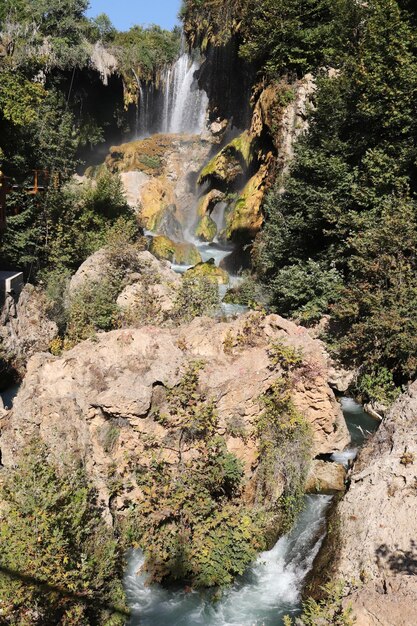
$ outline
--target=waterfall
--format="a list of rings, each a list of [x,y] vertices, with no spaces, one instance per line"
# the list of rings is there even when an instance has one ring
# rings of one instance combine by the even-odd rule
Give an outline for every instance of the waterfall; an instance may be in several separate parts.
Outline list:
[[[136,131],[138,136],[144,136],[156,133],[179,133],[200,134],[204,129],[208,100],[206,93],[197,86],[196,74],[200,67],[200,60],[187,53],[183,40],[180,55],[174,64],[163,71],[161,78],[161,85],[159,93],[152,84],[144,83],[138,79],[139,97],[138,107],[139,111],[139,121]]]
[[[167,70],[163,78],[164,90],[164,98],[162,132],[167,133],[188,133],[197,134],[203,132],[208,100],[207,95],[198,86],[195,75],[201,65],[196,59],[192,59],[187,52],[183,52],[179,58],[172,67]]]

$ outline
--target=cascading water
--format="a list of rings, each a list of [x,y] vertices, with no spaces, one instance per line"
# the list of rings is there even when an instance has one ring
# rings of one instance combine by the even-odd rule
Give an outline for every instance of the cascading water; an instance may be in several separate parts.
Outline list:
[[[130,556],[124,582],[131,613],[130,626],[282,626],[285,614],[295,615],[300,612],[300,599],[305,578],[312,566],[324,538],[326,513],[332,497],[325,495],[305,496],[305,507],[294,529],[287,535],[281,538],[271,550],[260,554],[257,560],[248,570],[223,596],[219,601],[215,602],[210,592],[202,593],[166,589],[158,585],[146,586],[146,575],[137,573],[144,561],[141,551],[133,551]],[[364,412],[363,408],[351,398],[341,398],[341,404],[352,439],[351,445],[361,446],[364,442],[366,433],[375,432],[379,423]],[[335,461],[344,463],[351,451],[350,447],[345,453],[340,453]]]
[[[203,132],[208,104],[208,98],[205,92],[199,89],[196,78],[196,74],[200,67],[200,59],[192,57],[185,49],[185,42],[183,38],[181,46],[180,56],[174,64],[162,72],[159,90],[152,83],[145,83],[137,78],[139,94],[138,101],[138,108],[139,116],[136,132],[138,137],[144,137],[156,133],[181,134],[179,133],[196,134]]]
[[[198,134],[203,131],[208,103],[208,99],[206,93],[198,88],[195,76],[200,66],[199,60],[194,59],[183,49],[181,55],[174,65],[165,72],[163,78],[163,95],[164,99],[161,131],[165,133],[185,133]]]
[[[318,495],[306,497],[306,506],[293,531],[279,540],[272,550],[260,554],[257,560],[247,573],[228,590],[218,602],[212,602],[210,594],[168,590],[156,585],[146,586],[146,575],[136,575],[143,562],[143,555],[138,551],[132,553],[125,579],[125,587],[132,614],[129,626],[281,626],[284,614],[295,614],[298,610],[303,582],[321,545],[325,531],[325,512],[331,500],[330,496]]]

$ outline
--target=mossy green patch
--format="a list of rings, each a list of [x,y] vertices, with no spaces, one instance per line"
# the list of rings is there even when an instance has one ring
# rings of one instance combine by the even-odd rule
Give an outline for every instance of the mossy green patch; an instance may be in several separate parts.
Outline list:
[[[217,267],[214,262],[214,259],[204,263],[202,262],[197,265],[186,272],[186,276],[195,276],[204,277],[212,279],[220,284],[229,284],[229,276],[227,272],[221,268]]]
[[[261,167],[259,171],[251,178],[245,186],[242,192],[236,201],[234,207],[227,213],[226,220],[226,238],[229,240],[241,239],[243,234],[249,238],[253,238],[259,230],[263,222],[262,204],[264,198],[266,169]]]
[[[201,184],[208,180],[215,180],[228,187],[247,172],[253,159],[253,141],[248,132],[246,131],[234,139],[210,160],[208,164],[204,167],[199,176],[198,183]]]
[[[195,265],[201,263],[201,256],[197,249],[193,244],[185,243],[180,243],[174,242],[166,236],[161,235],[153,238],[150,247],[150,252],[160,259],[168,260],[179,265]]]
[[[199,239],[206,242],[211,242],[215,237],[217,233],[217,227],[214,221],[209,215],[206,215],[200,219],[200,220],[195,231],[195,236]]]

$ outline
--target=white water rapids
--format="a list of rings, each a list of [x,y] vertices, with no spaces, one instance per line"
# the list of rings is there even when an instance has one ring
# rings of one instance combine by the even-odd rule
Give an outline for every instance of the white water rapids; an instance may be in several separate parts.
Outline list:
[[[291,533],[281,538],[271,550],[260,554],[255,564],[216,602],[211,601],[210,593],[188,592],[181,590],[169,590],[157,585],[146,586],[146,575],[137,573],[143,563],[143,554],[139,551],[132,552],[125,578],[125,588],[132,615],[129,626],[280,626],[284,614],[294,614],[298,610],[303,581],[311,567],[325,534],[325,512],[331,500],[330,496],[318,495],[306,497],[306,506],[295,527]]]

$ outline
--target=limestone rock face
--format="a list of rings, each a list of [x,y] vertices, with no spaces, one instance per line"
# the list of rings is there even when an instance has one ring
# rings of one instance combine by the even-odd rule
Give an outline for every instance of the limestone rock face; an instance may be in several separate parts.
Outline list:
[[[140,199],[142,198],[143,190],[147,188],[147,184],[151,181],[150,176],[143,172],[139,171],[129,171],[125,172],[121,172],[120,176],[128,204],[133,208],[139,210]]]
[[[6,467],[16,463],[21,449],[33,436],[41,437],[58,461],[67,457],[82,460],[104,503],[109,503],[111,495],[109,481],[115,470],[123,483],[123,491],[115,505],[121,507],[138,493],[133,467],[150,439],[162,442],[167,434],[162,421],[157,419],[158,409],[164,406],[166,389],[177,385],[188,363],[199,360],[203,362],[199,383],[206,396],[215,402],[221,424],[242,424],[248,436],[228,435],[227,446],[243,461],[247,480],[246,498],[253,492],[253,482],[256,478],[257,446],[254,423],[261,410],[260,397],[282,373],[279,365],[271,365],[269,350],[272,341],[280,341],[303,351],[309,374],[296,380],[293,396],[294,403],[310,422],[314,433],[314,455],[344,448],[349,438],[339,405],[327,383],[327,373],[323,346],[303,329],[275,315],[254,318],[249,314],[231,322],[222,323],[208,318],[198,318],[188,325],[170,330],[151,326],[99,334],[95,341],[85,341],[60,357],[38,353],[30,361],[26,378],[14,402],[13,411],[2,420],[0,443],[2,462]],[[254,328],[255,339],[230,351],[226,349],[227,336],[242,334],[249,323]],[[119,435],[110,447],[108,433],[115,429]]]
[[[362,452],[351,476],[351,486],[339,507],[342,543],[340,557],[335,575],[345,580],[352,590],[352,595],[348,599],[352,604],[361,626],[406,626],[417,623],[417,542],[417,496],[416,481],[417,459],[417,381],[409,389],[394,405],[375,436]]]
[[[0,338],[4,352],[12,354],[18,368],[24,368],[27,360],[37,352],[47,351],[51,342],[58,334],[58,326],[47,317],[47,303],[42,291],[27,283],[22,291],[16,304],[12,297],[8,297],[1,312],[0,321]]]
[[[106,248],[101,248],[86,259],[71,278],[69,288],[69,294],[70,296],[74,295],[85,285],[89,282],[98,282],[106,277],[110,269],[110,263]]]

